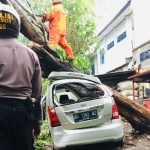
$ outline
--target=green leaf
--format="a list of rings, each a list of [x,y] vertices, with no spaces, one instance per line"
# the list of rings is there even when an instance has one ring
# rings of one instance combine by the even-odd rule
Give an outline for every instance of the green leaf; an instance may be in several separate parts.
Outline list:
[[[74,63],[78,69],[80,69],[81,72],[88,73],[90,72],[90,67],[89,54],[94,52],[90,48],[92,44],[99,45],[99,40],[97,35],[95,34],[96,24],[95,25],[96,16],[94,13],[93,8],[94,4],[94,0],[63,0],[63,5],[67,13],[67,33],[66,37],[68,42],[72,48],[74,53],[75,57]],[[34,10],[35,14],[42,14],[50,10],[52,6],[52,3],[48,0],[42,0],[42,4],[40,0],[30,0],[31,5],[33,10]],[[60,57],[61,62],[63,62],[66,58],[66,52],[59,47],[56,50],[56,51]],[[85,63],[82,58],[87,58]],[[21,0],[25,3],[27,1],[23,0]],[[98,46],[95,46],[94,49],[95,50]],[[35,29],[36,27],[38,31],[39,30],[36,26]],[[30,20],[32,20],[31,18],[30,16]],[[20,39],[23,41],[25,40]]]

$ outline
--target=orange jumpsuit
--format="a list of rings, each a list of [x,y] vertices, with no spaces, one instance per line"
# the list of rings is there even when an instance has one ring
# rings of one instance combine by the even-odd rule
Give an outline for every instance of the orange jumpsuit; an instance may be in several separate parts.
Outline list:
[[[43,16],[45,20],[49,21],[49,40],[48,45],[51,49],[55,50],[55,49],[58,44],[62,47],[61,48],[65,50],[66,54],[70,56],[72,60],[73,58],[74,60],[74,57],[72,49],[68,43],[67,44],[66,37],[66,13],[61,4],[54,4],[52,10],[51,8],[50,12],[44,14]]]

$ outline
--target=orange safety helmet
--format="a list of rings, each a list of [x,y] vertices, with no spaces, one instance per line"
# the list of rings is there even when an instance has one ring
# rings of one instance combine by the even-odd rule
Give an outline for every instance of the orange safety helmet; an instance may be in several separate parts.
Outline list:
[[[62,2],[62,0],[52,0],[53,3],[58,3]]]

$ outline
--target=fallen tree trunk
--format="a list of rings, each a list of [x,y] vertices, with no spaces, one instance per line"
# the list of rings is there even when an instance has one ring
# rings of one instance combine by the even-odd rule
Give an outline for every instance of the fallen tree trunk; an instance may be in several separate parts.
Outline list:
[[[36,52],[39,57],[40,62],[42,70],[44,70],[43,73],[43,77],[48,77],[49,73],[53,71],[64,71],[79,72],[73,65],[72,62],[61,62],[59,59],[59,55],[58,57],[57,53],[52,50],[49,49],[48,51],[43,47],[47,47],[45,46],[40,46],[39,44],[32,42],[30,42],[28,46],[33,50]]]
[[[21,18],[21,33],[31,41],[28,46],[34,51],[36,52],[39,57],[40,62],[42,71],[43,73],[43,77],[47,78],[50,72],[55,71],[68,71],[79,72],[73,65],[71,62],[67,62],[67,63],[59,61],[59,55],[58,57],[57,53],[51,50],[47,47],[45,37],[41,37],[45,35],[43,31],[47,32],[47,30],[41,28],[42,24],[37,22],[37,25],[39,25],[40,33],[35,29],[33,22],[31,23],[28,18],[24,15],[23,10],[23,9],[20,10],[17,3],[14,3],[19,0],[15,0],[17,1],[9,0],[0,0],[3,3],[7,4],[11,4],[16,10],[19,14]],[[141,132],[145,132],[150,133],[150,111],[141,105],[117,92],[116,90],[111,89],[113,93],[113,96],[118,106],[120,115],[124,117],[125,117],[135,130],[137,130]],[[34,14],[30,14],[30,16],[35,16]],[[37,21],[36,17],[34,19]]]
[[[135,101],[130,99],[116,91],[113,89],[109,89],[113,92],[113,96],[115,100],[119,110],[119,112],[121,116],[126,118],[126,119],[132,126],[135,130],[140,132],[142,133],[146,133],[144,132],[150,133],[150,111],[146,108],[140,104]]]

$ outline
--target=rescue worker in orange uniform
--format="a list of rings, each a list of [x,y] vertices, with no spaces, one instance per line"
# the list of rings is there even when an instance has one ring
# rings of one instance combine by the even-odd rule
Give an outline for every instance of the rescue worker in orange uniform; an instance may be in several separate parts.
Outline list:
[[[52,0],[53,6],[51,10],[49,12],[45,13],[44,13],[43,17],[42,22],[49,21],[49,39],[48,46],[53,50],[55,50],[58,44],[59,45],[60,45],[62,49],[64,49],[68,57],[69,56],[73,61],[74,57],[72,49],[68,43],[67,44],[66,37],[66,16],[67,16],[65,11],[61,3],[62,0]]]

